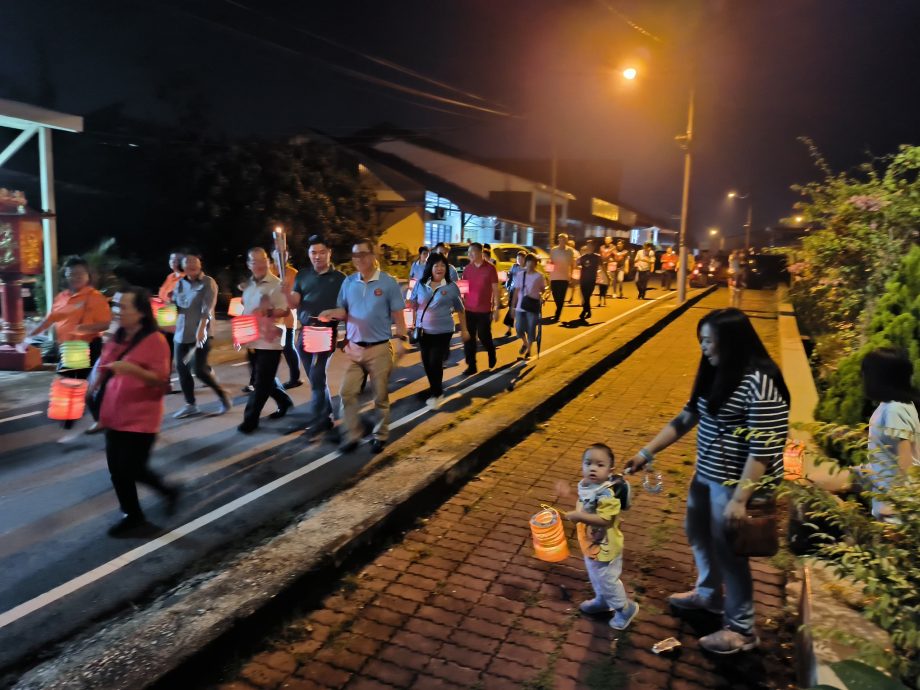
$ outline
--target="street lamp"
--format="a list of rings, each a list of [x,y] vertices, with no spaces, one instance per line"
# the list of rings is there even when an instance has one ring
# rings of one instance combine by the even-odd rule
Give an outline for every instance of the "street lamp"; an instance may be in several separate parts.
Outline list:
[[[686,130],[684,134],[674,137],[684,151],[684,172],[682,190],[681,220],[678,238],[679,255],[677,280],[678,286],[677,303],[681,306],[686,300],[687,272],[687,253],[686,240],[688,229],[690,189],[692,162],[691,150],[693,141],[693,130],[695,99],[695,89],[691,87],[689,93],[689,98]],[[627,68],[622,72],[624,79],[633,80],[638,76],[637,68]]]
[[[750,254],[750,237],[752,222],[752,210],[753,204],[752,197],[752,193],[749,192],[743,195],[739,194],[735,191],[731,191],[726,195],[730,199],[736,199],[748,200],[747,220],[745,226],[745,252]]]
[[[724,250],[724,237],[721,233],[719,228],[714,227],[709,229],[709,234],[711,238],[719,237],[719,249],[720,251]]]

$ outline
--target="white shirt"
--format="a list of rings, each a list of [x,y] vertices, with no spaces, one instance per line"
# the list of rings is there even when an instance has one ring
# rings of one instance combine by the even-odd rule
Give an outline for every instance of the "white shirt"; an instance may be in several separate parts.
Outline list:
[[[280,279],[269,272],[265,277],[257,281],[252,277],[242,293],[243,315],[253,314],[257,310],[268,307],[278,310],[287,310],[289,306],[286,298],[282,291],[282,284]],[[252,349],[279,350],[283,349],[285,331],[280,319],[260,317],[260,339],[246,345]],[[263,298],[266,303],[263,308]]]

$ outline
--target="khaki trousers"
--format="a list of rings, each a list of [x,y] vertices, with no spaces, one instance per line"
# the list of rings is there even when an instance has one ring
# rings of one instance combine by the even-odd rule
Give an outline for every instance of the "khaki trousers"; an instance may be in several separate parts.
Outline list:
[[[373,429],[373,435],[376,440],[386,441],[389,435],[390,405],[388,390],[389,377],[394,364],[394,349],[389,342],[364,348],[349,341],[344,350],[347,360],[340,393],[341,403],[341,415],[344,427],[343,442],[358,441],[363,435],[359,415],[359,402],[358,398],[363,378],[366,373],[373,388],[375,409],[379,418]]]

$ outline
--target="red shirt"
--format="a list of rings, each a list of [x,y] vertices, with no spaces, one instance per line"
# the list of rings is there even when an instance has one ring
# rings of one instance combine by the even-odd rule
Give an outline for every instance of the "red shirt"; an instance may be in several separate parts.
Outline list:
[[[466,310],[479,313],[488,313],[492,311],[492,285],[498,283],[498,276],[495,266],[483,260],[483,263],[478,267],[471,263],[464,268],[463,279],[469,283],[469,292],[464,301]]]
[[[104,393],[99,422],[102,427],[113,430],[143,433],[159,433],[164,411],[164,397],[170,372],[169,349],[166,339],[160,332],[154,332],[144,337],[122,360],[133,363],[158,375],[163,381],[163,386],[152,386],[129,374],[111,375]],[[128,342],[120,343],[111,341],[105,345],[99,361],[100,366],[115,361],[128,346]]]

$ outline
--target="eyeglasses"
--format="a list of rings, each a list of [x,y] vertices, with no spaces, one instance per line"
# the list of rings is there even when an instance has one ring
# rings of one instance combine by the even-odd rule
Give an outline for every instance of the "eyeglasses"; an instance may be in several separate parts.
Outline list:
[[[361,251],[351,253],[352,259],[359,259],[368,257],[372,256],[372,252],[368,251]]]

